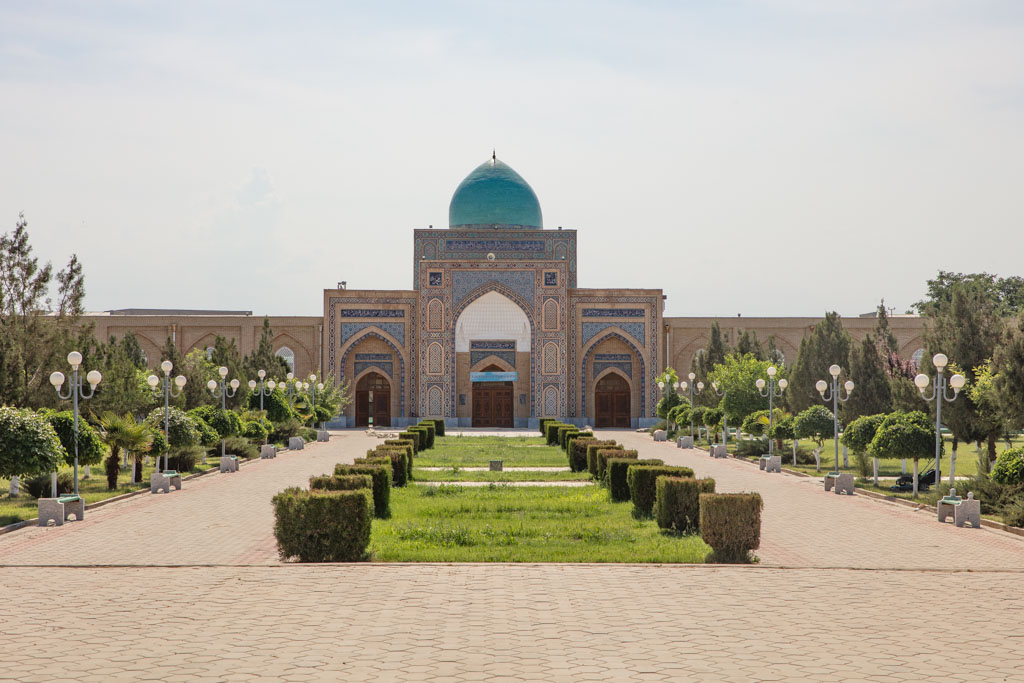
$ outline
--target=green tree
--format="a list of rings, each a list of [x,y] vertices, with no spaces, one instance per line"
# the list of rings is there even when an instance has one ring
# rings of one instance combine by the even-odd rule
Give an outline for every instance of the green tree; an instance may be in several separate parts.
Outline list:
[[[220,401],[207,389],[207,382],[212,379],[219,381],[220,378],[215,364],[207,358],[205,351],[201,349],[192,349],[184,359],[182,367],[182,374],[188,379],[180,400],[176,403],[172,402],[175,406],[191,409],[204,405],[213,405],[220,406]]]
[[[975,416],[977,428],[984,433],[987,442],[989,462],[994,462],[997,457],[996,446],[997,438],[1006,431],[1006,421],[1000,396],[995,386],[996,375],[993,370],[993,363],[990,361],[973,369],[974,381],[966,386],[966,394],[975,406]]]
[[[748,415],[767,407],[769,399],[761,396],[756,386],[756,380],[767,378],[767,369],[774,364],[767,360],[759,360],[750,354],[740,357],[733,353],[724,359],[723,363],[715,367],[709,375],[709,383],[717,384],[719,390],[726,392],[719,403],[731,423],[740,425]],[[785,368],[780,366],[776,376],[779,380],[786,376]]]
[[[668,411],[680,404],[681,399],[674,387],[678,380],[678,376],[676,372],[673,368],[669,367],[656,378],[656,385],[664,385],[664,389],[660,389],[662,395],[656,406],[656,414],[661,418],[667,420]]]
[[[244,388],[249,378],[245,373],[241,356],[234,338],[230,339],[217,335],[214,342],[212,355],[210,359],[215,367],[228,367],[228,374],[225,380],[238,379]],[[226,407],[234,409],[243,405],[248,396],[242,388],[234,396],[226,398]]]
[[[132,456],[133,463],[132,482],[141,481],[141,471],[142,459],[149,450],[153,440],[153,434],[145,424],[139,422],[130,414],[119,415],[112,412],[105,412],[99,418],[99,424],[102,430],[102,438],[110,450],[105,463],[105,467],[108,490],[116,490],[118,477],[120,472],[120,455],[123,450]]]
[[[8,478],[40,475],[56,471],[65,457],[65,451],[57,435],[48,421],[41,416],[29,410],[0,405],[0,477]]]
[[[852,340],[843,327],[840,317],[837,312],[829,312],[814,328],[810,335],[802,339],[796,360],[790,374],[790,387],[787,393],[788,406],[795,412],[800,412],[818,403],[820,399],[815,386],[816,382],[828,376],[828,368],[833,364],[838,364],[844,371],[840,377],[841,383],[847,379],[846,374],[849,367],[849,356]]]
[[[859,343],[854,343],[849,355],[849,375],[856,385],[848,400],[844,405],[844,417],[848,422],[860,416],[891,412],[892,408],[892,388],[885,361],[874,338],[869,334]]]
[[[955,273],[948,271],[940,271],[935,279],[927,281],[927,298],[915,303],[914,307],[920,315],[934,318],[940,311],[949,307],[953,299],[953,293],[963,285],[979,291],[982,298],[992,303],[998,316],[1003,317],[1019,316],[1024,310],[1024,278],[1017,276],[1003,278],[987,273]]]
[[[1016,430],[1024,429],[1024,366],[1024,318],[1023,316],[1016,327],[1009,327],[1000,345],[995,349],[992,364],[994,389],[1008,428]]]
[[[728,346],[723,338],[718,321],[714,320],[712,325],[704,359],[708,369],[711,369],[725,361],[725,357],[729,352]],[[708,375],[704,374],[697,376],[702,379]]]
[[[145,381],[148,374],[138,341],[133,334],[127,333],[119,342],[113,337],[106,343],[99,346],[95,355],[97,366],[104,377],[89,405],[90,409],[98,414],[106,412],[142,414],[158,401],[153,391]]]
[[[74,427],[74,417],[72,411],[57,411],[45,409],[38,412],[41,416],[49,422],[60,440],[65,452],[65,463],[70,466],[74,464],[76,437]],[[92,426],[84,419],[80,418],[77,441],[78,445],[78,463],[83,466],[99,464],[106,452],[102,439]]]
[[[242,371],[245,376],[243,384],[250,379],[258,379],[258,370],[266,370],[266,378],[283,380],[290,370],[286,361],[281,357],[276,355],[273,348],[273,334],[269,319],[265,317],[263,323],[261,335],[253,352],[244,357],[242,364]]]
[[[873,335],[882,353],[898,353],[899,349],[899,344],[895,335],[892,331],[889,325],[889,319],[884,299],[882,299],[876,310],[876,323],[874,329]]]
[[[886,416],[878,427],[869,447],[870,454],[877,458],[910,458],[914,461],[913,476],[913,496],[918,496],[919,459],[934,456],[935,429],[924,413],[905,413],[895,412]]]
[[[734,354],[740,357],[750,355],[759,360],[765,360],[768,358],[763,347],[758,339],[756,332],[751,332],[747,330],[743,330],[738,337],[734,350]]]
[[[794,433],[796,438],[800,439],[809,438],[818,445],[818,453],[823,447],[823,441],[834,436],[834,419],[833,412],[821,405],[816,405],[808,408],[799,413],[795,418],[794,425]]]

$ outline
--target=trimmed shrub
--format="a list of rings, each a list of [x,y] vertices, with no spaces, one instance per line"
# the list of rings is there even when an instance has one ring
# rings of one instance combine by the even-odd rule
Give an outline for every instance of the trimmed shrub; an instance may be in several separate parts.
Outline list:
[[[429,449],[434,447],[434,443],[436,432],[435,428],[432,422],[428,421],[421,421],[417,426],[427,431],[427,448]]]
[[[418,451],[424,451],[430,448],[431,446],[429,439],[429,430],[424,426],[417,425],[407,428],[409,432],[417,433],[418,437]]]
[[[379,446],[376,450],[367,454],[383,455],[387,457],[392,466],[393,480],[393,485],[397,487],[404,487],[408,481],[409,467],[406,449],[392,448],[385,446]]]
[[[210,405],[203,405],[192,409],[186,414],[190,417],[201,419],[217,432],[220,438],[225,438],[239,434],[241,430],[241,421],[237,413]]]
[[[398,434],[398,440],[406,440],[411,442],[414,456],[420,449],[419,445],[420,441],[420,433],[407,430]]]
[[[200,435],[195,421],[180,409],[171,406],[168,412],[168,424],[169,430],[168,439],[170,446],[192,446],[200,444]],[[164,420],[164,408],[160,407],[151,411],[145,421],[155,429],[163,430]]]
[[[630,492],[630,498],[633,504],[633,516],[640,519],[652,517],[656,493],[656,480],[660,476],[692,477],[694,473],[692,469],[685,467],[636,465],[628,468],[627,473],[627,481]]]
[[[199,417],[190,416],[195,425],[199,435],[199,444],[208,449],[220,443],[220,435],[206,421]],[[154,426],[154,431],[162,434],[162,422],[161,425]]]
[[[48,421],[41,416],[29,410],[3,406],[0,410],[0,477],[9,478],[16,475],[29,476],[56,471],[65,458],[66,454],[58,436]]]
[[[370,493],[367,489],[328,491],[321,490],[305,491],[294,487],[277,494],[272,500],[275,513],[274,533],[281,559],[296,557],[302,562],[347,562],[365,559],[371,531],[373,504]]]
[[[543,417],[538,419],[538,425],[541,436],[546,436],[546,424],[550,422],[557,422],[557,418]]]
[[[992,480],[1005,485],[1013,485],[1024,484],[1024,446],[1019,448],[1009,449],[1001,453],[998,457],[990,475]]]
[[[351,465],[337,464],[334,471],[334,475],[366,474],[371,476],[373,480],[373,496],[374,516],[384,519],[391,517],[390,504],[390,491],[392,484],[392,468],[389,460],[386,465],[376,464],[355,464]]]
[[[197,464],[203,457],[206,451],[200,446],[188,446],[184,447],[173,447],[168,454],[168,468],[180,472],[193,472]]]
[[[579,435],[570,439],[570,443],[567,454],[568,464],[571,471],[576,472],[581,472],[587,470],[586,455],[587,445],[598,442],[595,437]]]
[[[243,436],[251,441],[261,443],[265,441],[268,435],[268,430],[260,422],[254,421],[250,421],[242,423],[242,436]]]
[[[545,426],[546,431],[545,435],[547,444],[552,446],[558,444],[558,428],[571,426],[560,422],[553,421],[547,423]]]
[[[699,479],[688,477],[661,476],[656,479],[655,512],[656,521],[660,528],[685,533],[699,530],[699,499],[701,493],[714,493],[715,481],[709,478]]]
[[[758,548],[760,541],[761,517],[763,502],[758,493],[731,493],[727,494],[701,493],[699,497],[699,526],[702,539],[713,549],[713,553],[707,558],[707,562],[726,563],[743,563],[751,561],[750,552]]]
[[[364,474],[354,474],[352,475],[327,475],[311,476],[309,482],[309,488],[312,490],[350,490],[367,489],[372,491],[372,477]]]
[[[637,459],[639,455],[637,450],[626,450],[619,446],[616,447],[597,450],[596,454],[597,468],[597,475],[600,482],[605,483],[607,474],[606,463],[609,458],[624,458]]]
[[[564,449],[567,434],[571,432],[579,432],[578,428],[573,425],[561,425],[557,431],[557,445]]]
[[[610,444],[593,443],[588,445],[587,450],[587,469],[594,478],[600,480],[597,455],[600,450],[616,450],[620,451],[624,450],[622,446],[614,442]]]
[[[411,481],[413,479],[414,453],[411,440],[405,439],[394,439],[390,440],[385,440],[384,445],[402,450],[406,453],[407,465],[407,479]]]
[[[435,437],[441,437],[445,436],[445,423],[443,419],[430,419],[428,420],[421,420],[420,424],[426,424],[434,426]]]
[[[617,502],[630,501],[630,492],[627,477],[629,467],[638,465],[653,466],[659,466],[664,464],[662,460],[656,459],[646,459],[642,460],[626,457],[611,457],[606,460],[606,479],[612,501]]]

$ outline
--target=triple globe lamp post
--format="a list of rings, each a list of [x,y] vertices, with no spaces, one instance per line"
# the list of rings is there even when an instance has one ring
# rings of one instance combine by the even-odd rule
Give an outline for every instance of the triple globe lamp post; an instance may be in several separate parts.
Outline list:
[[[102,381],[102,374],[96,370],[89,371],[85,378],[91,388],[86,394],[79,370],[83,357],[80,352],[72,351],[67,355],[67,360],[72,369],[72,376],[67,396],[60,390],[66,379],[64,374],[58,371],[51,374],[49,379],[61,400],[73,400],[74,446],[74,494],[79,495],[78,459],[79,400],[87,400],[93,397],[97,386]],[[53,471],[51,478],[52,494],[54,498],[58,497],[57,473]]]
[[[237,378],[231,379],[229,383],[226,379],[228,372],[228,368],[222,366],[217,370],[221,378],[219,382],[212,379],[207,382],[207,387],[215,397],[219,396],[222,400],[222,410],[226,410],[226,398],[235,396],[240,385],[240,381]],[[221,458],[223,459],[226,455],[226,440],[222,438]]]
[[[264,396],[269,397],[275,389],[278,384],[272,379],[265,381],[266,371],[260,368],[257,374],[260,381],[253,380],[249,380],[248,385],[249,389],[253,392],[258,393],[260,401],[261,421],[261,426],[265,423],[263,414],[264,408]]]
[[[788,380],[784,378],[780,378],[776,380],[777,368],[773,366],[767,367],[768,382],[761,378],[758,378],[755,383],[760,395],[769,399],[769,456],[774,455],[774,440],[771,435],[773,430],[774,418],[773,402],[774,398],[781,398],[783,391],[788,387]]]
[[[937,371],[934,381],[924,374],[919,374],[915,377],[914,382],[926,402],[935,402],[936,409],[935,426],[935,483],[939,483],[941,444],[941,409],[943,401],[952,402],[956,399],[966,380],[964,376],[958,373],[951,376],[948,380],[948,385],[953,391],[953,395],[949,396],[947,392],[947,381],[944,373],[948,363],[948,357],[944,354],[938,353],[933,356],[932,362]],[[926,389],[931,382],[932,391],[930,396],[926,396]]]
[[[187,378],[180,374],[172,381],[178,391],[173,390],[170,374],[173,369],[173,362],[166,360],[161,363],[163,391],[165,407],[164,418],[164,432],[168,450],[164,455],[164,469],[169,469],[169,447],[170,443],[169,426],[169,401],[172,397],[176,398],[181,395],[187,382]],[[148,375],[147,384],[156,392],[162,379],[155,375]],[[160,470],[159,455],[156,463],[158,472]]]
[[[688,382],[684,380],[679,383],[679,387],[683,392],[689,391],[689,400],[691,409],[690,414],[690,433],[691,439],[694,435],[694,426],[693,409],[695,396],[700,394],[704,390],[704,385],[703,381],[699,381],[694,384],[696,377],[694,372],[688,373]]]
[[[837,475],[839,471],[839,430],[838,411],[839,403],[848,401],[855,385],[848,379],[843,386],[846,393],[844,398],[839,383],[839,377],[841,373],[840,365],[832,364],[828,369],[831,385],[824,380],[818,380],[815,386],[823,401],[832,401],[833,405],[832,409],[834,426],[835,467],[834,471]]]

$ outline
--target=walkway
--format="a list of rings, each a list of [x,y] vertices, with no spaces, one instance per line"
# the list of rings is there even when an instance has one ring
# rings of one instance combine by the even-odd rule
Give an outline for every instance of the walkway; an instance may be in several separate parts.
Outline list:
[[[24,681],[74,680],[271,681],[572,681],[713,680],[717,681],[976,680],[1024,681],[1018,653],[1024,634],[1019,615],[1024,607],[1024,540],[1000,532],[939,526],[930,513],[822,492],[812,479],[762,473],[747,464],[679,450],[630,432],[612,435],[648,456],[694,467],[699,474],[714,476],[720,490],[760,490],[766,501],[760,565],[745,567],[599,565],[281,565],[274,550],[270,496],[364,453],[374,440],[359,432],[336,433],[331,442],[244,466],[239,474],[216,474],[188,482],[183,493],[140,496],[90,512],[84,522],[48,529],[28,528],[0,537],[0,652],[0,678]],[[934,567],[972,567],[975,571],[930,571]]]

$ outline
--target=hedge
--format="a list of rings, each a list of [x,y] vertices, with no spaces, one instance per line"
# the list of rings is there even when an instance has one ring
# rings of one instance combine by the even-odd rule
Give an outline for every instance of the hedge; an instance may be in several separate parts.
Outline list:
[[[606,463],[609,458],[624,458],[637,459],[639,455],[637,450],[626,450],[619,446],[596,450],[597,474],[598,480],[603,484],[606,480],[607,471],[606,467]]]
[[[569,433],[579,431],[577,427],[573,425],[563,425],[558,428],[557,433],[557,445],[564,449],[567,435]]]
[[[309,488],[312,490],[350,490],[367,489],[372,492],[372,484],[373,480],[372,476],[364,474],[353,474],[351,475],[319,475],[311,476],[309,482]]]
[[[436,432],[435,427],[432,422],[426,421],[421,421],[417,426],[419,429],[427,431],[427,449],[433,448]]]
[[[431,424],[434,428],[436,437],[441,437],[445,436],[445,423],[443,419],[431,419],[427,420],[421,420],[420,424]]]
[[[373,480],[373,492],[374,514],[377,518],[385,519],[390,517],[390,491],[392,484],[392,468],[390,464],[386,466],[374,464],[355,464],[351,465],[337,464],[334,471],[335,475],[365,474],[371,476]]]
[[[398,433],[398,440],[402,440],[411,441],[414,455],[420,451],[419,445],[421,436],[418,431],[415,432],[409,430]]]
[[[307,491],[293,487],[274,496],[272,500],[275,514],[274,533],[281,559],[296,557],[302,562],[348,562],[366,559],[371,532],[373,504],[371,494],[367,489],[328,491],[321,490]]]
[[[639,460],[634,458],[611,457],[606,460],[606,479],[612,501],[618,502],[630,501],[630,492],[627,477],[628,469],[632,466],[640,465],[651,466],[659,466],[664,464],[662,460],[656,459]]]
[[[572,439],[572,444],[569,450],[568,459],[570,470],[574,472],[582,472],[587,470],[587,445],[601,443],[607,445],[614,445],[614,441],[600,441],[596,438],[592,436],[578,436]]]
[[[408,481],[409,477],[410,466],[407,454],[407,448],[389,447],[381,445],[376,450],[369,452],[376,456],[384,456],[388,458],[392,466],[393,481],[393,485],[397,487],[405,486]]]
[[[655,514],[658,526],[663,529],[674,530],[681,533],[687,533],[699,530],[699,498],[701,493],[715,493],[715,481],[710,478],[698,479],[690,477],[661,476],[656,479]]]
[[[733,493],[727,494],[701,493],[699,497],[699,526],[702,539],[715,551],[707,558],[707,562],[734,563],[750,562],[750,551],[758,548],[760,542],[761,512],[763,508],[763,501],[758,493]]]
[[[594,478],[598,480],[598,465],[597,454],[599,450],[624,450],[622,446],[613,441],[611,444],[594,443],[587,445],[587,469]]]
[[[539,428],[541,436],[546,436],[546,424],[552,422],[558,422],[557,418],[543,417],[545,418],[539,418],[538,423]]]
[[[411,440],[405,439],[394,439],[392,440],[385,440],[384,445],[402,450],[406,453],[408,467],[407,478],[412,481],[412,475],[414,463],[414,452]],[[382,448],[380,445],[378,449]]]
[[[562,427],[567,427],[571,426],[560,422],[553,421],[547,423],[545,427],[547,431],[545,435],[547,444],[552,446],[558,444],[558,429]]]
[[[408,431],[416,432],[420,434],[419,447],[420,451],[426,450],[432,448],[433,444],[432,440],[433,428],[426,425],[419,425],[408,428]]]
[[[639,465],[628,468],[627,481],[630,491],[630,497],[634,507],[632,513],[635,518],[652,518],[656,492],[656,477],[664,476],[692,477],[694,473],[692,469],[685,467],[663,466],[648,466]]]

